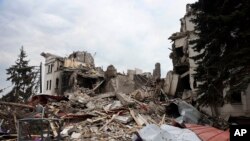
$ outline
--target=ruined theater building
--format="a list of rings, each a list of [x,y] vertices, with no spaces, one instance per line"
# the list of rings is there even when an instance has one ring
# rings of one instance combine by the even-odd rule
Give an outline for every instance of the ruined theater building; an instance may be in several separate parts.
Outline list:
[[[84,92],[88,94],[93,93],[100,93],[111,92],[115,91],[120,92],[129,93],[142,86],[148,83],[149,79],[153,77],[148,71],[143,73],[141,69],[135,68],[134,70],[128,69],[126,75],[117,72],[116,68],[112,65],[108,66],[106,71],[104,72],[102,68],[95,66],[94,59],[90,53],[83,51],[74,52],[67,57],[63,57],[59,56],[49,53],[40,53],[45,59],[45,67],[43,87],[43,93],[51,95],[63,95],[67,92],[72,92],[79,91]],[[159,70],[160,64],[157,64],[158,69],[155,72],[155,77],[160,77],[160,72]]]
[[[96,83],[102,81],[104,77],[104,75],[100,68],[94,66],[94,60],[90,53],[84,52],[74,52],[66,58],[65,58],[55,55],[48,53],[42,53],[41,55],[46,58],[45,63],[45,69],[43,93],[48,94],[56,95],[60,95],[64,92],[69,89],[74,89],[78,86],[82,86],[86,88],[92,89]]]
[[[169,71],[166,76],[165,81],[164,91],[169,95],[180,97],[187,101],[195,101],[197,97],[196,94],[197,86],[200,84],[194,79],[193,74],[196,74],[195,69],[197,65],[191,57],[198,55],[199,53],[194,51],[192,47],[195,46],[189,42],[198,38],[195,34],[195,24],[190,20],[196,17],[194,13],[191,8],[188,4],[186,8],[186,13],[184,17],[180,19],[181,25],[180,32],[173,33],[169,39],[173,41],[172,48],[172,52],[169,57],[172,59],[173,67],[173,71]],[[218,107],[218,111],[219,115],[225,119],[228,119],[231,115],[231,117],[244,116],[250,116],[250,84],[247,89],[238,94],[236,93],[232,95],[234,100],[230,103],[225,103],[222,107]],[[207,113],[211,115],[216,114],[209,108],[205,108],[201,108]],[[226,88],[223,95],[226,96]]]
[[[155,86],[156,90],[155,91],[156,95],[164,95],[170,98],[180,98],[190,103],[194,104],[197,98],[196,92],[198,86],[202,82],[197,82],[193,76],[196,72],[197,65],[195,61],[190,58],[197,55],[200,53],[193,50],[194,45],[189,42],[198,38],[195,32],[195,24],[190,21],[196,17],[189,4],[186,8],[186,13],[184,17],[180,19],[181,23],[180,31],[173,34],[168,38],[173,41],[170,57],[172,60],[173,66],[173,70],[168,72],[165,78],[161,79],[160,63],[156,63],[152,75],[148,72],[144,72],[138,68],[131,70],[132,69],[127,70],[127,74],[117,72],[116,68],[112,65],[108,66],[105,71],[100,67],[95,67],[94,59],[90,53],[83,51],[82,52],[78,51],[73,53],[66,57],[62,57],[48,53],[44,53],[40,54],[45,58],[45,67],[43,87],[43,93],[53,95],[65,95],[65,93],[71,93],[77,91],[88,94],[94,93],[99,94],[97,93],[115,92],[130,93],[144,86]],[[232,95],[234,101],[229,102],[225,101],[223,106],[217,107],[217,111],[210,107],[199,107],[203,112],[208,114],[208,115],[221,117],[227,120],[231,117],[250,117],[250,84],[248,88],[240,93],[236,93]],[[223,89],[223,95],[225,96],[228,89]]]

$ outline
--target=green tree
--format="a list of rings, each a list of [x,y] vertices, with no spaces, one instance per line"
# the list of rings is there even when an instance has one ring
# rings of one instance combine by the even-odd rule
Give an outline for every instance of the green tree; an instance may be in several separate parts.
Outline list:
[[[34,70],[34,66],[30,66],[28,65],[29,61],[27,60],[26,59],[27,56],[25,51],[24,51],[23,47],[21,47],[20,52],[19,56],[18,54],[18,58],[15,62],[15,65],[10,66],[7,70],[6,68],[7,74],[8,76],[7,81],[11,81],[11,82],[14,86],[13,88],[7,95],[3,96],[3,100],[16,102],[21,101],[26,101],[31,95],[35,86],[35,80],[37,73],[32,70]]]
[[[197,74],[194,75],[197,81],[203,82],[204,83],[198,86],[198,93],[199,97],[198,102],[202,105],[213,105],[218,106],[224,103],[223,88],[229,87],[230,89],[227,95],[228,100],[230,100],[230,94],[245,90],[250,82],[250,49],[249,45],[250,35],[250,0],[200,0],[192,5],[197,18],[193,20],[196,25],[195,29],[199,39],[193,41],[190,43],[194,43],[194,50],[200,52],[200,54],[192,58],[198,62]]]

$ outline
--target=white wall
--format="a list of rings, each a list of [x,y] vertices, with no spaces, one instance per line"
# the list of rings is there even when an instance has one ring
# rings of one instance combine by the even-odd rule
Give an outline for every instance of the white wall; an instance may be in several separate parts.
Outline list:
[[[188,16],[185,16],[186,30],[189,31],[194,31],[195,23],[194,25],[191,21],[191,19],[196,18],[192,15]]]
[[[187,38],[188,37],[184,37],[177,39],[173,42],[175,43],[175,48],[184,47],[185,47],[186,42]]]
[[[199,52],[194,51],[193,46],[195,45],[193,44],[194,45],[189,44],[188,46],[189,58],[189,65],[190,65],[189,69],[190,75],[189,74],[190,80],[190,86],[192,90],[193,91],[197,90],[194,88],[194,79],[193,74],[197,73],[196,72],[195,69],[196,69],[198,65],[196,63],[193,59],[190,58],[199,54]],[[198,38],[197,36],[196,36],[192,33],[190,33],[188,42],[194,40]]]
[[[58,86],[59,93],[58,93],[59,95],[61,91],[62,77],[62,71],[60,70],[58,70],[58,65],[60,65],[60,61],[59,61],[52,57],[48,57],[48,59],[47,57],[45,63],[44,80],[43,93],[46,94],[53,95],[57,95],[56,91],[55,87],[56,89],[56,80],[58,77],[59,81]],[[51,89],[49,89],[49,85],[47,90],[47,86],[47,81],[48,83],[51,79]],[[48,73],[48,67],[52,65],[53,65],[52,70],[52,71]]]

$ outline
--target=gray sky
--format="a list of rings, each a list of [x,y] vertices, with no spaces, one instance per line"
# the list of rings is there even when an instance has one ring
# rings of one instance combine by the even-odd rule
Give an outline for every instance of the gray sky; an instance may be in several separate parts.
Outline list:
[[[93,54],[96,52],[95,59],[96,66],[103,66],[105,71],[108,65],[113,64],[120,72],[124,72],[128,69],[141,68],[144,72],[148,71],[152,72],[155,62],[161,62],[162,77],[165,77],[167,71],[172,70],[172,63],[169,56],[171,44],[168,38],[172,33],[179,31],[180,27],[179,19],[184,16],[186,4],[194,2],[198,0],[0,0],[0,46],[1,50],[0,55],[0,89],[10,85],[10,82],[6,82],[6,69],[14,63],[19,53],[19,49],[23,45],[27,53],[31,65],[36,65],[45,60],[40,55],[41,52],[48,52],[56,54],[63,57],[75,51],[87,51]]]

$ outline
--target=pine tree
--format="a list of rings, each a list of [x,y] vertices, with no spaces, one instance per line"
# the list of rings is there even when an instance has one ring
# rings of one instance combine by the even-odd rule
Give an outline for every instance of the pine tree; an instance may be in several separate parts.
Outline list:
[[[203,82],[204,83],[198,86],[198,93],[199,97],[198,102],[202,105],[220,105],[224,103],[223,88],[229,87],[228,97],[230,98],[230,94],[236,91],[244,91],[250,82],[250,49],[249,45],[250,35],[250,1],[246,0],[200,0],[193,4],[192,7],[196,14],[196,19],[193,20],[196,25],[196,32],[199,39],[193,41],[190,43],[194,43],[194,50],[202,53],[192,58],[198,62],[197,74],[194,75],[197,81]]]
[[[21,47],[20,52],[19,56],[18,54],[18,58],[15,62],[15,65],[10,66],[7,70],[6,68],[7,74],[8,76],[7,81],[11,81],[11,82],[14,86],[12,90],[7,95],[3,96],[3,100],[16,102],[21,101],[25,101],[30,97],[33,92],[33,88],[35,84],[34,82],[35,80],[36,73],[33,71],[34,67],[35,66],[30,66],[28,65],[29,61],[27,60],[26,59],[27,56],[25,51],[24,51],[23,47]]]

